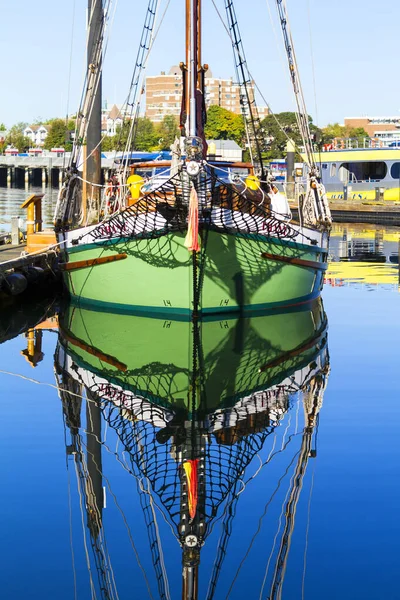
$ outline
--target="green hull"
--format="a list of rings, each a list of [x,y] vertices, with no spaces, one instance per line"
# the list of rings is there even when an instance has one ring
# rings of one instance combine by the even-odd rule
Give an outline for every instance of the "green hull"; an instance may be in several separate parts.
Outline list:
[[[202,315],[235,312],[249,313],[299,304],[317,297],[322,289],[326,249],[290,242],[253,234],[233,234],[210,231],[200,253],[196,254],[196,266],[184,245],[184,235],[172,233],[155,239],[130,240],[114,243],[88,244],[67,249],[69,262],[86,261],[121,254],[128,254],[126,259],[69,271],[65,274],[65,280],[71,296],[82,305],[136,314],[150,313],[171,318],[185,318],[191,316],[194,305],[194,281],[198,281],[199,308]],[[282,257],[293,258],[320,264],[316,268],[283,262]],[[281,258],[276,260],[262,258],[261,253],[272,254]]]
[[[93,375],[94,392],[104,396],[107,382],[147,400],[152,404],[169,409],[190,411],[194,409],[201,414],[208,414],[218,409],[230,407],[243,397],[277,385],[303,368],[307,370],[325,346],[326,318],[321,301],[317,300],[310,305],[276,314],[243,319],[213,320],[193,324],[182,321],[170,321],[70,307],[60,318],[60,338],[65,355],[71,357],[75,366]],[[193,359],[196,346],[196,373]]]

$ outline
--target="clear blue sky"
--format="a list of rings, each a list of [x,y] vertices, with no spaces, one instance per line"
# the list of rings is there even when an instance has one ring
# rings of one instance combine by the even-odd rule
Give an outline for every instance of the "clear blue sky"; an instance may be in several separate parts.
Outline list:
[[[287,0],[289,8],[301,75],[309,112],[321,126],[334,121],[343,122],[344,116],[371,115],[400,115],[400,92],[398,30],[400,19],[400,3],[396,0],[377,2],[373,0]],[[32,122],[36,118],[48,118],[66,115],[72,24],[75,4],[74,43],[72,57],[72,76],[68,111],[73,113],[78,105],[81,89],[84,56],[85,26],[87,0],[18,0],[11,2],[0,0],[1,28],[0,42],[1,64],[0,121],[9,126],[18,121]],[[288,82],[286,65],[283,61],[283,46],[276,18],[275,0],[270,0],[279,44],[276,40],[271,24],[266,0],[236,0],[236,7],[250,70],[274,112],[293,109],[293,101]],[[116,17],[112,28],[105,66],[103,99],[121,104],[126,96],[148,0],[118,0]],[[183,17],[185,0],[172,0],[148,65],[147,75],[155,75],[184,59]],[[230,41],[219,20],[210,0],[204,0],[204,38],[203,61],[209,63],[214,76],[231,77],[234,73]],[[311,60],[308,3],[311,9],[312,37],[318,114],[316,118]],[[223,0],[215,0],[223,14]]]

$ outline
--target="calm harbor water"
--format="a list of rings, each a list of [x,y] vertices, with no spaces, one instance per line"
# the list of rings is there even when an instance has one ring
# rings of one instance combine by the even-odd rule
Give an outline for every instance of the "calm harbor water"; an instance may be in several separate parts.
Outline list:
[[[396,515],[400,497],[400,413],[398,371],[399,315],[400,306],[398,254],[400,230],[367,225],[336,225],[332,234],[331,259],[322,302],[298,311],[251,319],[208,322],[194,330],[189,324],[79,310],[53,301],[14,312],[5,308],[0,315],[0,445],[1,509],[0,513],[1,591],[6,600],[117,598],[182,598],[182,590],[193,573],[198,579],[198,599],[399,600],[398,575],[400,522]],[[21,200],[0,190],[1,215]],[[189,533],[201,546],[183,553],[181,543]],[[183,463],[198,471],[192,480]]]
[[[11,187],[7,188],[0,186],[0,233],[11,231],[11,216],[19,216],[22,220],[25,227],[26,215],[26,210],[20,208],[28,196],[34,193],[44,193],[43,210],[43,223],[44,227],[50,227],[53,220],[54,211],[57,199],[58,192],[58,188],[42,187],[37,187],[27,186],[24,188]]]

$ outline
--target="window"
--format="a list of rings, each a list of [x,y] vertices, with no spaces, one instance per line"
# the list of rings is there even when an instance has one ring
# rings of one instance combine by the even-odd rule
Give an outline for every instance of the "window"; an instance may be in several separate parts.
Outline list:
[[[393,179],[397,179],[400,180],[400,163],[398,162],[396,163],[394,163],[391,168],[391,176]]]
[[[332,163],[330,166],[330,177],[335,177],[336,175],[336,163]]]
[[[385,162],[356,162],[352,163],[343,163],[339,169],[339,177],[341,181],[345,183],[370,182],[376,182],[385,178],[387,173],[387,166]]]

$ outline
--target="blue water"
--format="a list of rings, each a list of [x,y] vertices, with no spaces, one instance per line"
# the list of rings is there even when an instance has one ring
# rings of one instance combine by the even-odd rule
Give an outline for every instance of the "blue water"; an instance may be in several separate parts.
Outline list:
[[[386,263],[367,272],[359,265],[360,277],[336,277],[324,288],[323,301],[329,324],[330,373],[321,401],[312,443],[316,456],[307,456],[295,513],[294,527],[288,548],[281,547],[287,501],[293,491],[294,474],[304,433],[303,393],[293,393],[289,409],[258,450],[236,488],[237,498],[231,505],[232,519],[218,510],[200,553],[198,599],[282,598],[286,600],[400,600],[398,576],[400,523],[398,509],[400,498],[400,409],[399,378],[400,300],[397,265]],[[94,550],[88,525],[90,482],[78,485],[79,467],[84,474],[88,459],[86,401],[82,400],[81,425],[74,445],[56,385],[53,361],[58,337],[56,329],[43,330],[42,358],[34,369],[21,353],[28,345],[24,334],[0,344],[0,478],[1,482],[0,539],[0,596],[8,600],[119,598],[181,598],[182,552],[176,536],[176,528],[161,504],[167,503],[168,492],[146,496],[146,477],[135,469],[117,431],[103,420],[101,427],[101,472],[106,502],[102,512],[102,529]],[[213,597],[206,595],[222,532],[228,531],[226,550]],[[280,549],[286,563],[280,571],[283,583],[281,596],[270,589]],[[151,542],[143,507],[144,496],[152,516]],[[146,438],[141,438],[135,452],[146,458]],[[387,256],[397,247],[391,232]],[[160,553],[154,570],[155,540]],[[173,468],[174,462],[169,451],[165,458]],[[8,337],[17,325],[9,322]],[[244,439],[253,441],[255,428]],[[3,340],[7,325],[2,323]],[[101,581],[108,591],[101,592]]]

